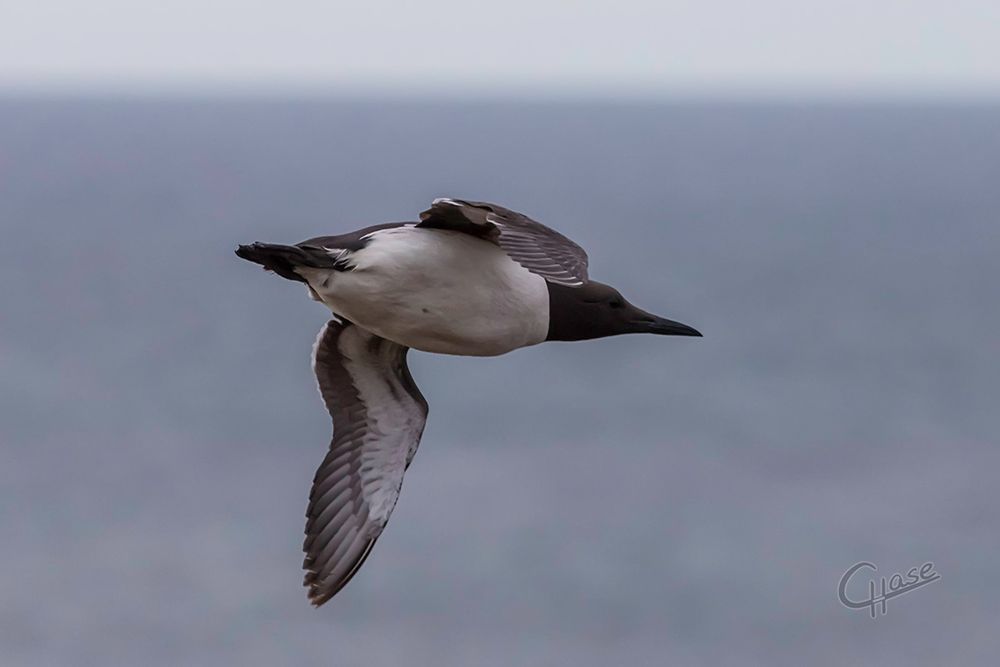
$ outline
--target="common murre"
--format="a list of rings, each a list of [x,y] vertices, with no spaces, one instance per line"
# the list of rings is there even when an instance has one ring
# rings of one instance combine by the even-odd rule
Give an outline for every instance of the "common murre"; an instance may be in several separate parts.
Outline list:
[[[237,255],[291,280],[306,283],[311,297],[327,305],[336,317],[322,328],[313,349],[313,365],[321,394],[335,426],[330,450],[315,476],[307,512],[304,569],[310,600],[318,607],[335,595],[358,571],[385,526],[398,497],[404,473],[416,452],[427,416],[427,403],[411,377],[406,362],[407,349],[466,356],[493,356],[546,341],[577,341],[630,333],[701,336],[694,328],[638,309],[613,288],[589,279],[587,253],[568,238],[521,214],[493,204],[445,198],[435,200],[418,222],[375,225],[349,234],[313,238],[295,245],[256,243],[238,246]]]

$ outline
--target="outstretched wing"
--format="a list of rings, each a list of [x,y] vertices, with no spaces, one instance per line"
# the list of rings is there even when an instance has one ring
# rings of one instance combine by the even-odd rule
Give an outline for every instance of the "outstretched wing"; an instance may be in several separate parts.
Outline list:
[[[584,250],[565,236],[517,212],[489,203],[443,198],[434,200],[430,209],[421,213],[419,227],[429,227],[455,230],[475,235],[495,243],[505,251],[512,259],[549,282],[576,288],[588,281],[588,258]]]
[[[427,417],[427,404],[412,379],[405,361],[408,349],[354,325],[333,320],[323,327],[315,343],[313,363],[321,394],[333,420],[334,432],[329,452],[315,475],[307,513],[304,569],[309,598],[316,607],[322,605],[346,585],[362,565],[385,526],[397,500],[404,473],[417,449]]]

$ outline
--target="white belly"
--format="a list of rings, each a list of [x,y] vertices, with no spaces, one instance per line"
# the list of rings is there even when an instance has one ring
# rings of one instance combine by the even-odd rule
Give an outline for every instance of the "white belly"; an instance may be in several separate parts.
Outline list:
[[[456,355],[493,356],[546,340],[549,322],[549,297],[545,280],[523,268],[492,243],[458,232],[408,226],[373,232],[368,245],[350,256],[356,268],[350,271],[299,269],[314,291],[333,312],[389,340],[423,351]]]

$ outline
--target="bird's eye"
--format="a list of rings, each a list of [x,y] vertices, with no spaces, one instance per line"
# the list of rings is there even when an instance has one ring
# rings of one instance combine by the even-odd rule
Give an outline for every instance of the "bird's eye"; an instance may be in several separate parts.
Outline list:
[[[620,299],[615,299],[609,302],[609,306],[614,309],[619,309],[624,307],[624,302]]]

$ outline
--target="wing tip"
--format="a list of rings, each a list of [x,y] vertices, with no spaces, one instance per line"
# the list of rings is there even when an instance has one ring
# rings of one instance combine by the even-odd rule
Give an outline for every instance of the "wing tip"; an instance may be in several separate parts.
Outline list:
[[[378,537],[368,540],[363,551],[355,560],[347,572],[340,576],[330,584],[318,578],[319,573],[311,567],[314,561],[312,557],[307,555],[304,565],[306,571],[303,584],[308,588],[307,595],[310,604],[315,608],[320,608],[341,591],[354,577],[368,558]]]
[[[307,593],[310,605],[317,609],[326,604],[333,596],[333,594],[325,592],[321,592],[318,588],[314,587]]]
[[[307,559],[307,569],[303,583],[307,589],[307,597],[311,605],[316,608],[321,607],[333,597],[339,589],[339,587],[326,587],[318,579],[318,572],[309,567],[310,559]]]

